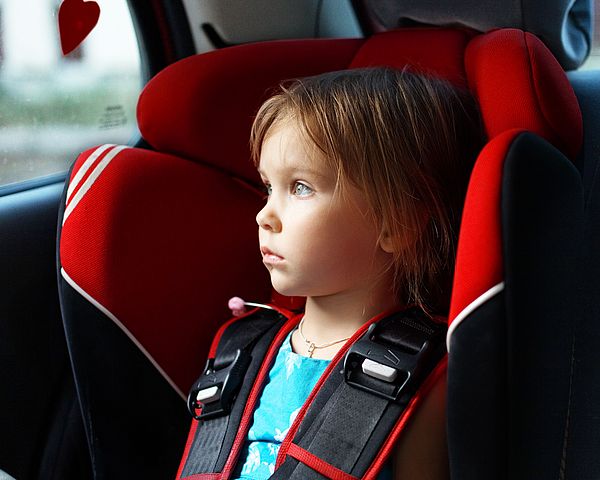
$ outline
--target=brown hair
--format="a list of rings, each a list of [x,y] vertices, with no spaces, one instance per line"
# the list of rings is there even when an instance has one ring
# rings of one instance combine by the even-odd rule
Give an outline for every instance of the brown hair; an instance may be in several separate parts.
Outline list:
[[[265,102],[258,112],[252,128],[251,141],[253,160],[258,165],[262,145],[275,123],[289,119],[296,121],[302,135],[322,152],[324,159],[337,174],[339,190],[343,193],[344,184],[351,182],[364,192],[373,214],[382,228],[398,245],[393,255],[395,290],[405,304],[415,303],[430,313],[447,313],[458,229],[469,174],[475,157],[482,145],[481,124],[474,101],[470,95],[443,80],[387,68],[368,68],[341,71],[295,80]],[[405,247],[407,230],[416,240]]]

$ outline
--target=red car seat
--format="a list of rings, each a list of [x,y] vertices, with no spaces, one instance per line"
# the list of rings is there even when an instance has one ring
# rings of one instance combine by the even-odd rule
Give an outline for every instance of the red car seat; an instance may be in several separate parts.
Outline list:
[[[472,40],[465,57],[468,77],[485,117],[487,108],[485,98],[504,112],[493,117],[501,124],[509,119],[532,115],[551,120],[545,127],[564,136],[562,146],[548,131],[541,135],[552,142],[562,153],[532,133],[509,131],[495,135],[481,153],[472,172],[462,220],[454,281],[448,338],[449,358],[448,413],[450,458],[453,478],[465,479],[478,478],[556,478],[566,467],[565,449],[570,417],[570,392],[573,369],[573,323],[583,315],[579,309],[583,236],[583,192],[580,174],[574,164],[581,145],[582,133],[581,114],[565,75],[557,71],[546,51],[538,50],[526,37],[522,55],[506,45],[512,32],[498,31]],[[518,75],[528,75],[535,101],[529,104],[522,89],[512,100],[509,96],[528,80]],[[510,64],[510,71],[504,79],[496,74]],[[551,87],[553,76],[558,83]],[[533,132],[542,133],[539,126]]]
[[[254,216],[262,202],[258,178],[249,159],[248,134],[254,112],[281,80],[334,70],[375,65],[413,68],[470,88],[478,99],[489,140],[473,171],[464,213],[450,314],[449,355],[449,431],[452,474],[457,478],[524,478],[535,469],[559,463],[568,401],[570,338],[563,321],[578,278],[572,268],[581,232],[581,180],[572,162],[581,147],[582,123],[577,101],[561,67],[536,37],[518,30],[500,30],[480,36],[466,30],[415,28],[379,34],[366,39],[279,41],[233,47],[182,60],[157,75],[143,91],[137,108],[140,130],[151,150],[107,145],[85,151],[73,165],[65,189],[58,242],[59,283],[65,330],[96,478],[173,478],[183,449],[188,421],[184,394],[202,368],[214,332],[227,317],[226,300],[234,294],[258,301],[270,300],[270,286],[258,253]],[[550,326],[560,333],[559,338],[541,340],[535,335]],[[551,376],[538,378],[548,365],[558,366]],[[536,440],[535,451],[519,451]]]

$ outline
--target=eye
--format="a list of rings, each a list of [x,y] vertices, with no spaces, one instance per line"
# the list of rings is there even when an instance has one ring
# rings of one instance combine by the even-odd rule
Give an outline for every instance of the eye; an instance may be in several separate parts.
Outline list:
[[[295,182],[293,186],[293,195],[300,196],[307,196],[313,193],[313,190],[308,186],[303,183],[299,182]]]
[[[265,183],[263,186],[263,193],[265,197],[266,197],[270,196],[272,192],[272,188],[271,184]]]

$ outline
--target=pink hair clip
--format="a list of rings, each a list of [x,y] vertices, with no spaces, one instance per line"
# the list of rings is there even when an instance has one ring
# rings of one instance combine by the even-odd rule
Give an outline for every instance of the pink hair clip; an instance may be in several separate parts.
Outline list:
[[[231,297],[228,302],[228,307],[231,311],[233,316],[239,316],[243,315],[246,311],[246,302],[239,297]]]
[[[247,307],[253,307],[274,310],[274,309],[271,305],[259,303],[251,302],[247,302],[239,297],[231,297],[228,302],[228,307],[231,311],[233,316],[239,317],[247,312]]]

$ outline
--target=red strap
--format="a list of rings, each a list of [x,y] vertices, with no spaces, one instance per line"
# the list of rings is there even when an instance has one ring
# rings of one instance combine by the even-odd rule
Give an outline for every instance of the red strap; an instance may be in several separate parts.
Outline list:
[[[343,471],[328,463],[304,449],[293,443],[291,443],[287,451],[287,454],[308,466],[319,473],[333,480],[358,480],[358,478]]]
[[[203,473],[199,474],[193,474],[189,476],[185,477],[183,477],[183,480],[218,480],[220,479],[222,474],[220,473]]]

